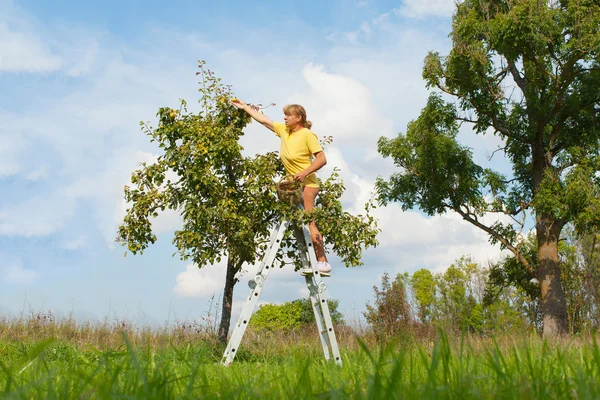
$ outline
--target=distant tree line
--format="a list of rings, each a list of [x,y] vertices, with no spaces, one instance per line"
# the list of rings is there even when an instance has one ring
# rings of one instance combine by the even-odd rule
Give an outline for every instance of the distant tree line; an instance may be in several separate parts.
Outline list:
[[[387,272],[383,275],[380,287],[374,287],[374,304],[368,303],[364,316],[374,331],[389,335],[410,325],[423,324],[457,332],[464,331],[484,334],[541,332],[543,328],[543,314],[540,284],[536,279],[532,279],[525,268],[514,256],[506,257],[495,263],[485,266],[480,265],[469,256],[463,256],[442,272],[436,273],[426,269],[420,269],[411,274],[401,273],[392,278]],[[570,333],[597,330],[600,324],[600,238],[597,233],[578,237],[570,230],[559,244],[559,255],[561,276],[567,303],[568,326]],[[522,243],[522,251],[532,264],[538,259],[536,237],[533,233]]]

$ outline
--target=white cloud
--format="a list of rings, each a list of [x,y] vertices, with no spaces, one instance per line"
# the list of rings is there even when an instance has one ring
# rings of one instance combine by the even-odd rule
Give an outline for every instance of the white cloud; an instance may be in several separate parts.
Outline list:
[[[0,3],[0,72],[50,72],[58,70],[62,67],[63,62],[60,56],[56,54],[50,47],[46,39],[40,32],[36,31],[35,22],[27,15],[21,12],[13,6],[11,1],[4,1]]]
[[[29,32],[15,31],[5,23],[0,22],[0,71],[9,72],[52,72],[60,69],[62,65],[61,58],[53,54],[49,49],[45,47],[37,36]]]
[[[344,35],[344,36],[348,42],[349,42],[353,45],[357,45],[359,43],[358,41],[360,33],[360,31],[355,31],[351,32],[346,32]]]
[[[158,217],[152,219],[152,229],[155,234],[168,233],[180,228],[183,226],[183,218],[180,213],[180,212],[169,209],[165,209],[165,211],[159,211]],[[122,221],[122,218],[117,221]]]
[[[190,264],[186,265],[186,271],[179,273],[176,278],[176,284],[173,290],[177,295],[184,297],[207,297],[222,291],[226,266],[226,262],[222,262],[214,265],[209,265],[199,269],[195,264]]]
[[[404,16],[415,18],[420,18],[430,16],[451,17],[455,9],[455,0],[403,0],[403,5],[399,8],[398,13]]]
[[[0,235],[33,237],[31,236],[45,236],[55,233],[64,227],[66,221],[75,211],[75,205],[73,199],[63,196],[63,188],[59,188],[44,195],[38,195],[7,206],[0,210]]]
[[[125,202],[123,191],[125,185],[132,186],[130,182],[131,173],[143,163],[153,164],[159,155],[153,153],[128,149],[122,149],[115,152],[114,156],[107,161],[103,169],[94,175],[82,176],[70,186],[66,194],[78,199],[87,199],[93,202],[97,211],[98,223],[108,245],[112,248],[114,244],[114,240],[118,226],[123,222],[127,209],[131,206]],[[167,232],[171,232],[182,225],[182,218],[178,212],[167,209],[159,212],[159,217],[151,219],[153,232],[158,235]],[[172,175],[166,174],[172,179]],[[98,188],[103,188],[99,192]]]
[[[80,200],[88,200],[96,203],[96,218],[110,247],[113,243],[116,229],[124,214],[123,199],[123,186],[130,181],[130,175],[140,161],[146,161],[146,154],[156,155],[139,149],[149,148],[148,139],[140,132],[137,120],[153,116],[158,106],[166,102],[174,106],[186,83],[159,83],[163,78],[148,69],[141,70],[123,63],[107,54],[102,54],[109,60],[106,68],[93,81],[87,91],[75,91],[64,97],[56,99],[51,96],[46,102],[48,106],[27,112],[2,112],[3,120],[8,121],[0,129],[0,171],[0,176],[14,175],[22,171],[25,179],[44,182],[48,169],[52,168],[54,181],[59,181],[60,185],[39,196],[21,200],[0,210],[0,235],[42,236],[52,234],[63,227],[67,218],[72,215]],[[167,230],[173,228],[174,213],[167,213],[156,220],[157,228]],[[54,165],[48,167],[43,164],[36,167],[31,161],[49,159]],[[39,218],[28,215],[30,208]],[[54,204],[62,205],[59,210]],[[190,77],[193,83],[193,72]]]
[[[37,272],[33,270],[29,269],[23,267],[20,260],[16,260],[16,261],[2,268],[3,270],[3,279],[6,283],[13,284],[30,284],[36,280],[39,276]]]
[[[374,25],[379,25],[383,23],[392,13],[394,11],[391,11],[381,14],[373,19],[371,22]]]
[[[396,254],[400,270],[405,270],[416,266],[427,267],[434,270],[442,270],[449,266],[453,261],[463,255],[471,254],[475,260],[485,264],[489,260],[496,260],[501,254],[499,246],[493,246],[488,243],[488,235],[484,231],[465,221],[457,214],[452,212],[432,217],[428,217],[416,211],[402,211],[399,204],[391,204],[384,208],[378,208],[373,213],[379,220],[379,225],[382,231],[379,237],[383,252],[388,249]]]
[[[182,297],[207,298],[215,294],[221,298],[225,281],[226,263],[226,256],[219,263],[198,268],[195,264],[188,264],[185,271],[178,274],[173,291],[178,295]],[[261,299],[264,302],[273,302],[277,298],[292,296],[292,300],[306,295],[307,289],[303,279],[298,272],[294,271],[292,266],[288,265],[283,268],[275,268],[269,271]],[[260,261],[253,265],[244,265],[236,277],[239,281],[235,288],[234,307],[239,313],[249,290],[247,282],[257,274],[260,265]]]
[[[391,132],[392,122],[382,117],[373,106],[370,89],[358,81],[340,74],[333,74],[325,71],[325,66],[309,64],[303,68],[303,76],[309,86],[309,93],[296,93],[290,96],[289,101],[303,104],[307,107],[310,119],[315,121],[313,130],[319,135],[333,135],[335,143],[340,143],[341,145],[356,144],[356,139],[362,142],[366,140],[373,141],[372,132]]]
[[[372,31],[376,29],[380,29],[382,24],[386,21],[391,14],[398,14],[397,10],[394,10],[381,14],[374,18],[368,21],[363,21],[357,30],[352,31],[344,33],[344,36],[351,45],[356,46],[360,44],[361,40],[368,41],[372,35]],[[334,33],[328,36],[327,39],[335,42],[335,38],[337,35],[334,31]]]

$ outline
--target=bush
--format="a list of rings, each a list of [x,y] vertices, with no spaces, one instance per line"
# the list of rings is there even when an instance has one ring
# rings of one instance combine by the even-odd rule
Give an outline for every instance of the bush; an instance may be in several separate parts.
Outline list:
[[[249,325],[256,329],[274,331],[287,331],[305,324],[315,324],[315,318],[310,299],[309,298],[299,299],[279,305],[273,304],[269,304],[261,305],[254,314]],[[329,299],[328,303],[332,320],[334,324],[343,324],[344,322],[342,314],[337,309],[339,302],[338,300]]]
[[[301,305],[288,302],[281,305],[269,304],[261,305],[258,311],[253,316],[249,324],[255,328],[272,331],[287,330],[300,326],[300,318],[302,311]]]
[[[302,299],[295,300],[291,303],[299,303],[302,309],[302,313],[300,317],[300,324],[315,324],[315,318],[314,313],[311,302],[309,298],[304,298]],[[335,299],[327,299],[328,303],[329,309],[333,324],[340,325],[345,323],[342,313],[338,309],[339,301]]]

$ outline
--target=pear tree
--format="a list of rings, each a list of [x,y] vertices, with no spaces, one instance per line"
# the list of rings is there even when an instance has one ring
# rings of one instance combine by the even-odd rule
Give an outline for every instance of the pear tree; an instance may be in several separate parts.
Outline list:
[[[165,210],[174,210],[182,216],[182,226],[174,232],[173,243],[181,260],[190,260],[199,268],[226,260],[226,265],[221,317],[218,334],[221,341],[226,341],[231,320],[233,293],[238,274],[244,264],[252,264],[260,260],[265,252],[271,229],[281,218],[287,217],[297,224],[314,219],[324,236],[327,247],[340,257],[346,266],[360,266],[363,249],[377,245],[377,221],[368,213],[374,202],[366,204],[364,214],[352,215],[342,209],[340,201],[344,187],[337,170],[324,182],[314,210],[306,213],[279,200],[276,193],[276,184],[285,172],[276,152],[245,156],[239,140],[244,134],[244,129],[251,121],[246,113],[231,105],[232,90],[200,62],[198,75],[200,79],[200,111],[189,112],[186,102],[182,100],[179,109],[163,107],[158,110],[158,126],[154,127],[150,122],[141,122],[142,131],[159,147],[158,159],[152,163],[143,163],[132,173],[131,184],[124,187],[124,199],[130,205],[118,230],[117,240],[133,254],[141,253],[158,238],[152,229],[152,220]],[[298,268],[300,261],[293,236],[289,231],[277,256],[278,265]]]

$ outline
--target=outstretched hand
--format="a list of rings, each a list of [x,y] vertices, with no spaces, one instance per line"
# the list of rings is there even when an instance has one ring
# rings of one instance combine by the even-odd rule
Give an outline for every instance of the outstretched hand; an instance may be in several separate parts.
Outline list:
[[[247,104],[241,100],[236,98],[234,98],[230,100],[231,104],[240,109],[242,109],[247,106]]]

